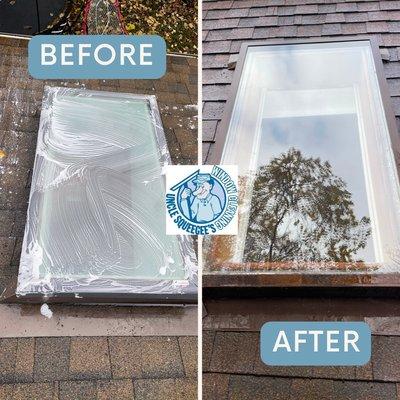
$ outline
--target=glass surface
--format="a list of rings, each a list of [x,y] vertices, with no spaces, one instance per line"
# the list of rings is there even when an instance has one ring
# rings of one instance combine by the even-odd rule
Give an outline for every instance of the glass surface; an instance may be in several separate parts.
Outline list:
[[[235,236],[210,238],[205,249],[206,271],[216,273],[245,272],[288,269],[299,271],[370,270],[395,271],[399,269],[400,218],[398,178],[371,49],[368,40],[359,42],[254,46],[248,48],[229,127],[221,163],[239,165],[239,234]]]
[[[140,280],[141,291],[149,284],[155,291],[159,282],[186,280],[189,275],[185,261],[184,249],[176,236],[167,236],[165,232],[165,191],[161,161],[168,151],[164,143],[159,141],[161,128],[156,120],[149,97],[115,95],[95,92],[61,90],[51,94],[49,103],[43,107],[31,192],[27,225],[22,253],[18,291],[45,290],[77,291],[78,281],[83,291],[88,286],[98,286],[97,291],[136,291],[138,286],[132,282]]]

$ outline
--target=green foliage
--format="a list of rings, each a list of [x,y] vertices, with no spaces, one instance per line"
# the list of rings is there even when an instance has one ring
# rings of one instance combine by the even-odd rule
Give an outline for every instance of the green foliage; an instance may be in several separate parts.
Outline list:
[[[266,261],[322,261],[351,262],[358,251],[365,247],[370,233],[369,218],[363,217],[358,221],[353,209],[352,194],[346,189],[346,183],[340,178],[334,175],[330,164],[317,158],[305,158],[299,150],[292,149],[275,158],[267,165],[260,167],[255,180],[250,215],[250,219],[245,248],[245,261],[261,262]]]

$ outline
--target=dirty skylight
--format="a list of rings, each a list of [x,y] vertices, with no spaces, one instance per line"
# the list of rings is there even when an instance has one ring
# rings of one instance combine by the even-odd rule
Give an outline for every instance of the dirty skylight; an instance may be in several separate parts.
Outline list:
[[[21,258],[17,295],[40,294],[48,295],[97,293],[152,294],[177,294],[194,293],[194,255],[188,239],[165,235],[164,198],[165,194],[163,166],[169,163],[169,155],[154,96],[141,96],[61,88],[46,88],[41,117],[25,234]]]

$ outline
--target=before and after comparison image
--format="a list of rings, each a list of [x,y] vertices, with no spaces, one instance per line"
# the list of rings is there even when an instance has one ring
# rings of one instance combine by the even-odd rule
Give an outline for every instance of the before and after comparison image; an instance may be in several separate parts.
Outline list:
[[[400,400],[400,0],[0,0],[0,400]]]

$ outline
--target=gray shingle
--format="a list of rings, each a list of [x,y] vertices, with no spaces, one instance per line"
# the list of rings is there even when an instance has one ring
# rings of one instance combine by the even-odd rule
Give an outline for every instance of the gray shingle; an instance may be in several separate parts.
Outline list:
[[[226,13],[226,17],[229,18],[235,18],[244,17],[248,16],[249,12],[249,9],[247,8],[240,8],[238,9],[231,9]]]
[[[389,17],[387,12],[385,11],[375,11],[373,12],[368,12],[368,17],[370,21],[384,21],[388,20]]]
[[[385,31],[381,30],[381,32],[385,32],[398,33],[400,32],[400,21],[391,21],[387,23],[383,22],[379,22],[382,24],[382,28],[384,26],[386,26],[386,30]]]
[[[209,31],[207,38],[207,40],[208,42],[213,41],[219,41],[226,40],[231,36],[232,32],[236,32],[236,30],[234,31],[231,30],[233,29],[225,29],[221,30],[213,30]]]
[[[271,37],[272,28],[260,28],[256,27],[253,33],[253,39],[266,39],[267,37]]]
[[[18,384],[14,385],[13,392],[13,396],[6,399],[7,400],[53,400],[58,399],[58,384],[52,382],[50,383],[38,383]],[[74,398],[74,400],[81,400],[78,398]],[[90,400],[89,398],[84,400]],[[65,399],[59,399],[62,400],[67,400]]]
[[[217,332],[215,337],[211,361],[209,370],[212,372],[239,373],[247,373],[251,374],[253,371],[254,365],[258,352],[258,333],[238,332]]]
[[[351,24],[342,24],[342,30],[343,34],[357,34],[366,33],[367,31],[366,27],[366,23],[353,23]]]
[[[247,18],[241,18],[238,25],[240,27],[255,27],[257,23],[258,18],[254,17],[251,17]]]
[[[229,399],[242,399],[261,400],[265,400],[266,398],[265,394],[268,393],[268,398],[276,400],[290,400],[295,399],[294,395],[295,391],[291,388],[291,382],[286,379],[279,378],[261,377],[243,376],[237,375],[239,376],[232,376],[230,382]],[[310,397],[299,391],[297,399],[301,399],[314,400],[314,397]],[[323,393],[319,399],[330,399],[330,397],[325,397]]]
[[[393,21],[399,21],[400,19],[400,10],[395,10],[397,11],[386,11],[388,16],[388,20]]]
[[[368,15],[367,13],[357,12],[355,13],[345,13],[345,22],[349,23],[358,22],[364,22],[368,21]]]
[[[225,103],[226,102],[206,102],[203,109],[203,118],[207,120],[220,120],[222,117],[224,109]]]
[[[142,364],[142,376],[145,378],[178,378],[184,376],[184,368],[181,359],[178,341],[176,337],[144,337],[140,339]]]
[[[279,16],[278,19],[278,24],[279,26],[286,25],[291,25],[295,23],[295,16]]]
[[[400,46],[400,35],[395,33],[391,34],[383,34],[382,37],[384,46],[391,47],[396,46]]]
[[[16,241],[16,239],[12,237],[0,237],[0,271],[3,266],[9,266],[11,262],[13,256],[14,248]]]
[[[244,18],[240,19],[239,26],[240,27],[259,27],[277,26],[278,24],[278,17],[276,16],[264,16],[266,17],[248,18]],[[292,18],[294,18],[293,15]]]
[[[367,22],[367,32],[372,33],[378,33],[389,32],[389,27],[387,22],[383,21],[375,21],[373,22]],[[396,31],[391,29],[390,31],[394,32]],[[399,33],[400,31],[400,30],[398,31]]]
[[[0,236],[3,236],[8,237],[11,233],[13,229],[14,217],[14,212],[10,210],[5,210],[0,213]]]
[[[35,338],[18,338],[18,347],[16,356],[15,371],[15,382],[32,382],[33,380],[35,347]]]
[[[376,379],[384,381],[400,381],[400,360],[398,356],[400,349],[400,337],[393,337],[379,336],[374,338],[373,342],[372,355],[373,376]]]
[[[216,42],[207,42],[203,44],[203,54],[214,54],[229,53],[231,43],[229,42],[231,41],[218,41]]]
[[[209,30],[216,29],[220,29],[233,28],[238,26],[239,22],[239,18],[226,18],[228,19],[208,20],[204,21],[203,25],[203,29]]]
[[[324,24],[326,20],[326,15],[322,14],[316,14],[312,15],[303,15],[301,20],[302,24],[308,25],[313,24]]]
[[[247,9],[253,6],[253,0],[234,0],[232,4],[232,7],[237,8],[247,8]]]
[[[214,84],[231,83],[233,75],[233,71],[232,71],[225,69],[222,69],[218,70],[204,70],[203,73],[203,84]]]
[[[71,379],[111,379],[111,371],[110,358],[107,338],[90,338],[92,337],[84,338],[76,337],[71,339],[70,350],[70,356],[69,371]],[[85,363],[81,361],[85,359]]]
[[[219,68],[227,67],[226,66],[227,64],[230,56],[227,54],[222,54],[220,55],[203,55],[202,60],[202,64],[204,69]]]
[[[298,28],[297,26],[279,26],[277,30],[277,37],[286,37],[284,38],[296,37]]]
[[[295,11],[296,14],[303,14],[301,15],[308,14],[317,14],[318,12],[318,5],[314,4],[316,5],[297,5]]]
[[[217,1],[203,2],[203,9],[207,10],[220,9],[230,9],[232,6],[233,1],[231,0],[220,0],[222,1]]]
[[[339,35],[342,33],[341,24],[324,24],[323,27],[322,31],[322,35],[328,35],[326,36],[335,35]]]
[[[206,162],[210,154],[210,150],[211,144],[209,143],[204,143],[203,141],[202,146],[202,159],[203,163],[207,163]]]
[[[203,371],[208,373],[211,360],[213,350],[213,346],[215,337],[215,331],[203,331],[203,360],[202,358],[203,364]]]
[[[293,6],[290,6],[286,7],[278,7],[277,11],[277,15],[282,16],[288,15],[292,15],[295,14],[295,7]]]
[[[75,381],[66,381],[60,382],[59,395],[59,400],[97,400],[97,388],[95,382]]]
[[[217,400],[226,399],[228,395],[229,385],[229,375],[217,374],[212,374],[208,373],[203,375],[203,400]]]
[[[386,78],[396,78],[400,77],[400,63],[398,62],[390,62],[384,64],[384,70]]]
[[[389,60],[392,61],[398,61],[400,60],[399,55],[398,48],[388,48],[389,54],[390,55]]]
[[[110,359],[112,371],[112,375],[114,379],[136,379],[142,377],[142,372],[141,347],[140,338],[134,337],[114,337],[109,339]]]
[[[248,16],[251,17],[266,16],[267,14],[267,9],[265,7],[261,7],[259,8],[251,8],[248,13]]]
[[[218,19],[225,18],[227,15],[228,10],[209,10],[203,17],[203,21],[205,20]]]
[[[190,377],[197,378],[197,362],[198,348],[197,344],[198,342],[197,337],[179,337],[178,340],[183,363],[186,377]]]
[[[17,345],[18,347],[17,339],[0,339],[0,384],[6,383],[13,382],[14,378],[15,367],[17,352]]]
[[[197,382],[195,378],[186,379],[153,379],[137,380],[134,384],[134,400],[197,400]]]
[[[389,61],[390,59],[390,54],[389,49],[385,48],[380,48],[380,54],[383,61]]]
[[[284,0],[269,0],[268,3],[268,5],[273,6],[282,6],[286,4],[286,1]]]
[[[335,13],[336,11],[336,4],[319,4],[318,7],[318,12],[322,14],[329,13]]]
[[[330,381],[326,380],[295,379],[297,380],[292,381],[292,391],[301,398],[310,400],[325,399],[334,399],[339,397],[340,399],[369,400],[381,400],[396,399],[395,385],[370,382],[357,382],[334,380]]]
[[[357,10],[357,3],[353,2],[350,3],[348,2],[337,3],[336,10],[339,12],[356,12]]]
[[[218,121],[208,121],[204,120],[202,126],[202,131],[203,135],[202,138],[203,142],[213,142],[215,137],[216,132],[218,123]]]
[[[254,26],[277,26],[278,24],[278,17],[276,16],[266,16],[264,17],[259,17],[256,22],[256,25]]]
[[[237,55],[243,42],[247,41],[248,31],[238,31],[240,36],[234,34],[237,28],[255,28],[252,37],[253,42],[262,41],[275,38],[317,38],[321,36],[362,35],[368,34],[376,40],[380,46],[385,47],[385,74],[395,79],[400,78],[399,55],[397,48],[400,44],[400,10],[399,1],[355,0],[293,0],[266,2],[262,0],[254,0],[251,7],[247,6],[248,14],[244,12],[246,3],[233,1],[231,10],[240,10],[232,12],[229,19],[225,12],[222,17],[229,20],[247,14],[239,19],[238,26],[228,28],[232,30],[223,32],[223,40],[218,40],[218,35],[214,33],[209,39],[207,35],[205,46],[206,52],[203,62],[206,68],[205,75],[208,82],[204,92],[206,96],[204,108],[214,127],[209,129],[206,140],[213,141],[216,127],[219,120],[223,113],[225,99],[228,95],[230,82],[233,76],[227,76],[225,71],[229,60],[228,52]],[[400,97],[397,93],[397,97],[393,99],[394,107],[399,109],[395,113],[400,115]],[[208,7],[215,10],[227,12],[226,4],[219,6]],[[391,93],[395,94],[400,85],[392,81],[391,86]],[[214,146],[206,146],[205,155],[213,153]],[[207,41],[217,40],[214,45]],[[240,9],[235,5],[240,3]],[[265,18],[271,15],[275,18]],[[216,106],[215,112],[211,109]],[[221,47],[221,52],[216,51]]]
[[[68,379],[69,375],[69,358],[70,338],[37,338],[36,341],[34,375],[34,381],[51,381]]]
[[[380,1],[380,9],[383,10],[399,10],[400,8],[400,1],[396,0],[384,0]]]
[[[112,380],[110,381],[101,381],[97,382],[97,400],[133,400],[133,385],[132,380]]]
[[[225,101],[228,99],[229,85],[203,85],[203,100],[206,101]]]
[[[369,2],[361,2],[357,3],[358,12],[359,11],[378,11],[380,8],[379,3],[378,1],[374,2],[367,1]]]
[[[243,43],[243,41],[239,40],[235,41],[232,41],[231,45],[230,50],[231,55],[235,53],[239,53],[241,49],[241,47]],[[278,29],[276,28],[262,28],[265,29],[266,31],[270,31],[272,29]],[[253,33],[253,37],[254,39],[254,35]]]
[[[306,37],[321,36],[322,34],[322,25],[311,25],[309,26],[299,26],[298,29],[298,36],[302,37]]]
[[[326,23],[336,23],[345,22],[345,17],[344,13],[332,13],[334,14],[330,14],[326,15]]]

